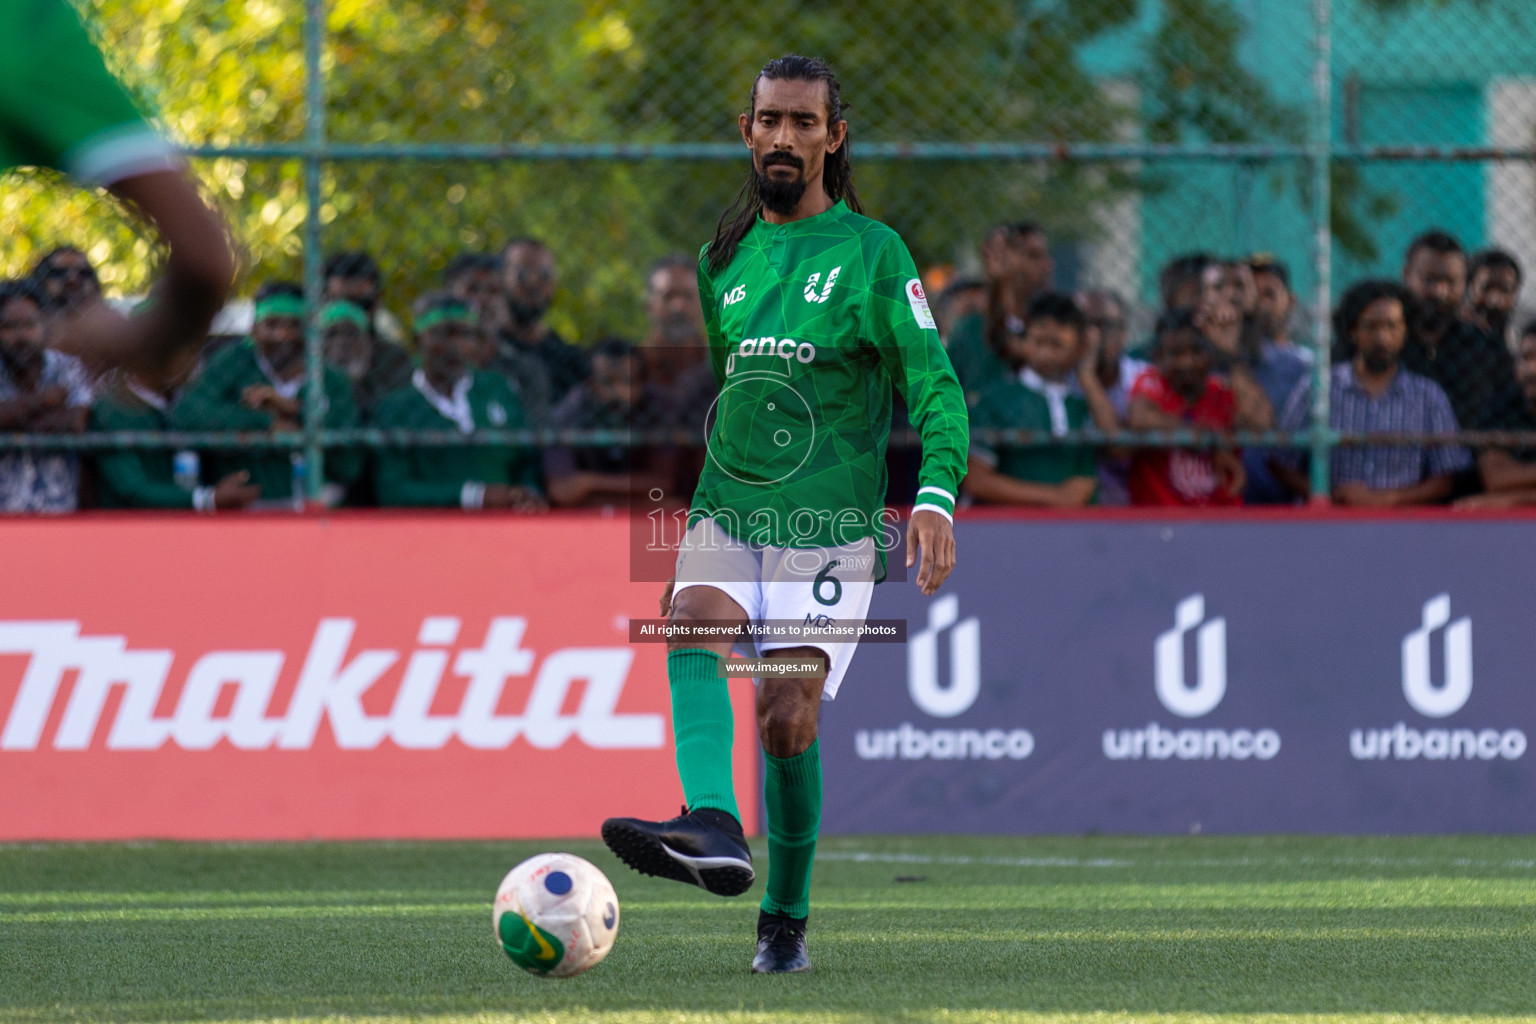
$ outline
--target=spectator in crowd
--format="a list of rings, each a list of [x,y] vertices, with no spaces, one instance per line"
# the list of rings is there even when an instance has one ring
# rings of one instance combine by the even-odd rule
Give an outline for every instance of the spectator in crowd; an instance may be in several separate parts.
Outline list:
[[[229,474],[212,486],[199,484],[199,455],[191,450],[174,453],[166,449],[125,449],[98,454],[95,459],[97,504],[103,508],[193,509],[203,512],[244,509],[261,496],[259,487],[249,482],[249,473],[243,469]],[[160,432],[171,429],[169,410],[179,396],[184,382],[195,372],[199,353],[194,349],[183,349],[163,371],[125,371],[90,409],[91,430]]]
[[[1152,351],[1153,365],[1137,379],[1132,389],[1128,418],[1131,429],[1164,431],[1192,429],[1227,433],[1235,429],[1262,429],[1253,410],[1242,409],[1232,386],[1216,372],[1216,348],[1201,328],[1197,312],[1189,308],[1175,308],[1163,313],[1156,325]],[[1240,453],[1224,449],[1184,449],[1150,448],[1137,450],[1132,459],[1129,486],[1132,504],[1159,506],[1232,506],[1241,504],[1244,476]]]
[[[974,401],[991,383],[1008,378],[1010,372],[999,353],[1011,333],[1022,334],[1025,315],[1032,298],[1050,288],[1054,274],[1054,263],[1044,231],[1037,223],[1027,221],[999,225],[989,232],[980,250],[988,288],[987,306],[982,315],[965,318],[954,325],[948,340],[948,355],[969,401]]]
[[[354,400],[359,420],[366,419],[381,398],[409,382],[413,366],[409,356],[401,347],[378,341],[372,333],[367,311],[355,303],[344,300],[331,300],[322,307],[319,318],[325,363],[342,371],[352,383]]]
[[[1261,347],[1290,353],[1309,366],[1314,358],[1312,350],[1292,339],[1291,320],[1296,306],[1295,295],[1291,286],[1291,276],[1287,264],[1268,254],[1257,254],[1250,262],[1255,292],[1254,314]]]
[[[504,378],[521,402],[526,423],[530,426],[544,425],[552,402],[549,372],[543,359],[534,352],[507,340],[506,331],[509,320],[506,297],[503,293],[501,262],[495,255],[480,253],[465,253],[453,258],[445,272],[443,285],[450,293],[464,302],[475,312],[482,345],[476,367]]]
[[[328,301],[337,300],[350,301],[367,311],[371,331],[375,338],[388,344],[403,346],[405,338],[401,325],[382,304],[383,274],[376,260],[366,252],[353,250],[335,253],[326,259],[323,268],[323,298]]]
[[[1175,257],[1166,263],[1159,274],[1159,292],[1164,311],[1179,309],[1193,309],[1205,298],[1207,270],[1218,262],[1209,253],[1195,252]]]
[[[1407,311],[1413,328],[1410,341],[1400,360],[1405,369],[1436,382],[1450,401],[1458,423],[1478,423],[1492,407],[1506,400],[1513,389],[1512,361],[1504,343],[1460,317],[1467,276],[1466,256],[1458,242],[1444,231],[1426,231],[1409,245],[1402,277],[1415,306]]]
[[[49,251],[35,265],[30,275],[45,314],[78,308],[99,299],[101,294],[97,273],[85,253],[73,246],[62,246]]]
[[[1477,463],[1484,492],[1459,499],[1456,504],[1462,507],[1508,507],[1536,504],[1536,445],[1517,445],[1487,449],[1478,456]],[[1526,324],[1517,344],[1515,359],[1516,392],[1492,412],[1479,427],[1486,430],[1536,432],[1536,320]]]
[[[200,431],[246,431],[276,434],[301,430],[308,390],[304,351],[304,299],[298,284],[276,281],[262,286],[256,294],[251,338],[218,349],[171,410],[171,421],[177,429]],[[203,458],[203,480],[219,481],[244,469],[251,483],[260,488],[263,503],[293,500],[301,453],[270,449],[210,451]],[[323,427],[342,430],[358,424],[352,382],[345,372],[328,365],[323,368]],[[354,482],[363,468],[360,453],[346,448],[326,452],[325,474],[334,491],[328,500],[339,501],[341,489]]]
[[[517,430],[526,426],[519,399],[502,377],[475,368],[483,348],[481,330],[475,312],[467,303],[448,292],[431,292],[419,299],[415,309],[415,329],[422,362],[409,384],[380,401],[372,424],[383,429],[426,431],[454,430],[467,435],[479,430]],[[536,511],[546,507],[538,486],[539,460],[535,451],[525,446],[465,444],[461,446],[404,446],[385,450],[379,454],[376,485],[380,504],[387,506],[442,507]]]
[[[1115,413],[1115,428],[1126,426],[1132,384],[1149,364],[1126,354],[1128,308],[1122,297],[1114,291],[1101,289],[1081,293],[1077,300],[1084,313],[1084,342],[1086,351],[1096,353],[1096,374]],[[1102,505],[1124,506],[1129,503],[1128,479],[1130,466],[1130,451],[1112,449],[1100,451],[1098,459],[1098,486],[1095,500]]]
[[[1494,248],[1479,252],[1468,262],[1468,285],[1461,318],[1501,343],[1507,344],[1510,321],[1518,304],[1523,277],[1521,266],[1514,256],[1506,251]]]
[[[571,391],[550,416],[550,427],[562,430],[606,430],[627,432],[631,429],[662,429],[673,425],[678,411],[669,394],[642,378],[640,354],[627,340],[606,337],[590,349],[590,377]],[[624,504],[660,488],[664,495],[673,494],[678,460],[669,447],[613,445],[607,446],[554,445],[546,449],[542,462],[551,504],[570,507]]]
[[[1256,332],[1253,346],[1245,352],[1252,374],[1274,411],[1282,410],[1299,383],[1311,374],[1311,354],[1290,342],[1289,322],[1294,303],[1288,267],[1272,257],[1254,261],[1253,270],[1256,298],[1253,322]],[[1275,477],[1269,465],[1276,451],[1268,448],[1247,448],[1243,456],[1246,476],[1245,503],[1253,505],[1294,503],[1296,496],[1291,489]]]
[[[708,364],[708,350],[698,286],[696,260],[685,254],[671,254],[654,263],[647,274],[645,297],[647,328],[641,347],[646,382],[664,388],[678,388],[687,373],[708,372],[711,400],[713,396],[713,374]]]
[[[1036,297],[1027,309],[1025,331],[1011,332],[1000,353],[1011,371],[1009,378],[994,383],[983,392],[971,414],[972,428],[1034,430],[1060,437],[1093,424],[1112,431],[1118,426],[1114,410],[1097,375],[1098,354],[1084,345],[1085,316],[1069,296],[1048,291]],[[975,443],[970,454],[963,489],[977,501],[998,504],[1079,508],[1092,500],[1098,480],[1094,450],[1085,446],[1035,447]]]
[[[954,326],[968,317],[984,315],[988,297],[988,286],[986,280],[970,277],[957,277],[944,286],[934,300],[932,310],[940,336],[948,346]]]
[[[508,318],[502,330],[503,339],[541,360],[549,376],[551,403],[557,403],[587,375],[586,358],[582,350],[564,340],[543,321],[553,299],[557,280],[556,263],[552,252],[542,241],[519,236],[508,242],[502,253],[503,287]]]
[[[494,329],[500,327],[506,313],[502,289],[500,260],[495,254],[480,252],[461,252],[450,260],[443,273],[443,287],[469,305],[475,312],[481,326]]]
[[[1331,429],[1351,433],[1452,433],[1458,429],[1450,401],[1437,383],[1407,369],[1402,356],[1413,346],[1410,310],[1416,298],[1396,282],[1370,279],[1347,290],[1335,312],[1334,335],[1343,342],[1346,359],[1332,366],[1329,392]],[[1453,492],[1453,476],[1469,464],[1467,452],[1456,446],[1342,446],[1331,452],[1332,501],[1342,505],[1386,507],[1429,504],[1446,501]],[[1303,430],[1309,419],[1312,391],[1310,379],[1301,382],[1285,406],[1280,426],[1286,430]],[[1299,468],[1303,455],[1294,453],[1271,461],[1278,475],[1303,495],[1309,487]]]
[[[91,396],[86,372],[77,358],[44,347],[43,305],[31,280],[0,282],[0,431],[23,433],[78,433],[85,428]],[[73,512],[79,505],[79,460],[72,452],[10,451],[0,453],[0,513]]]

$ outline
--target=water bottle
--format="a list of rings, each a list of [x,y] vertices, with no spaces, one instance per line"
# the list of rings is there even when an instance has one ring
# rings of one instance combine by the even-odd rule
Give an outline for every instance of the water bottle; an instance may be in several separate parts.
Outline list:
[[[295,512],[300,512],[304,511],[307,495],[307,462],[303,453],[295,451],[290,454],[291,472],[291,497],[292,507]]]
[[[189,492],[195,491],[200,482],[200,455],[194,450],[181,450],[174,453],[173,458],[173,480],[176,486]]]

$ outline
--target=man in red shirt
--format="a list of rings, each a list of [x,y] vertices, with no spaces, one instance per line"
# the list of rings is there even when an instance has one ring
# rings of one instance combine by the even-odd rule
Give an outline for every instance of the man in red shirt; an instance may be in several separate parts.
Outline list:
[[[1264,429],[1259,410],[1243,409],[1232,387],[1213,372],[1214,355],[1211,343],[1198,328],[1194,310],[1178,309],[1165,313],[1158,321],[1152,351],[1153,365],[1139,376],[1131,390],[1127,421],[1131,430],[1203,430],[1229,432],[1237,428]],[[1149,448],[1138,450],[1133,457],[1128,484],[1131,501],[1137,505],[1166,506],[1239,506],[1245,481],[1240,453],[1234,450]]]

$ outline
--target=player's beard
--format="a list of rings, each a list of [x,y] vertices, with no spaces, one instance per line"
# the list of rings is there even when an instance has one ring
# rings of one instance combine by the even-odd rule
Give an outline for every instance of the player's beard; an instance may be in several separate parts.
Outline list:
[[[797,207],[807,188],[807,183],[804,176],[804,162],[788,153],[775,153],[763,158],[761,169],[757,173],[758,192],[765,208],[777,215],[790,215]],[[795,168],[800,173],[794,178],[785,180],[773,177],[767,173],[770,167],[781,165]]]

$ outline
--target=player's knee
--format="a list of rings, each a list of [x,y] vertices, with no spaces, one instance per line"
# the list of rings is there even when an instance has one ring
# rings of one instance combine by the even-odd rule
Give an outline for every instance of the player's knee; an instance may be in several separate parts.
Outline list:
[[[760,690],[757,705],[757,717],[760,737],[765,750],[776,757],[790,757],[803,752],[817,737],[818,703],[798,688],[780,687],[767,692]]]

